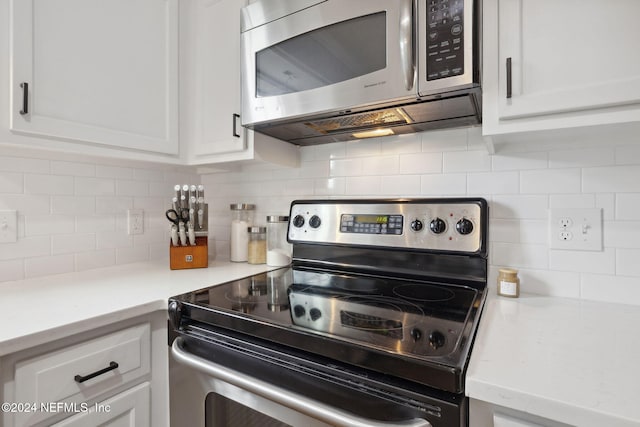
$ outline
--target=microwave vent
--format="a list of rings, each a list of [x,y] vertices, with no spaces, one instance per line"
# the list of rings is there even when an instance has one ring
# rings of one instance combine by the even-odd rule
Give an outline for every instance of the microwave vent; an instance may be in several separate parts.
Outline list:
[[[401,108],[392,108],[392,109],[354,114],[342,117],[336,117],[306,122],[305,125],[317,132],[324,134],[330,134],[336,132],[343,132],[351,130],[367,129],[373,127],[402,125],[412,123],[411,119],[405,111]]]

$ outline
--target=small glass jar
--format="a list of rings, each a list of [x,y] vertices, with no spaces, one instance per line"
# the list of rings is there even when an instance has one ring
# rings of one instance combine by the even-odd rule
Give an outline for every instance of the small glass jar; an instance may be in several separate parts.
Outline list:
[[[520,281],[517,275],[519,270],[505,268],[503,269],[499,269],[499,272],[497,280],[498,290],[498,294],[502,296],[508,297],[515,298],[519,297],[520,289]]]
[[[288,265],[291,263],[292,255],[292,245],[287,242],[287,229],[289,218],[288,216],[267,216],[267,250],[266,261],[267,265],[279,267]]]
[[[264,264],[266,260],[267,245],[266,240],[266,227],[253,226],[248,228],[247,230],[249,238],[248,243],[248,264]]]
[[[255,207],[253,204],[231,204],[230,206],[232,219],[231,226],[230,249],[230,260],[234,262],[244,262],[248,261],[248,235],[247,230],[253,223],[253,218]]]

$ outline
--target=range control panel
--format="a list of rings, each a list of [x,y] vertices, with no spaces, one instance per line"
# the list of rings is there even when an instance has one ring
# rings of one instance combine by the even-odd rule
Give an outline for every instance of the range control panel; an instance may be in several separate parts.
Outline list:
[[[373,246],[412,249],[477,253],[482,250],[486,241],[486,225],[488,217],[488,208],[485,200],[479,198],[467,199],[411,199],[398,201],[388,200],[358,201],[331,200],[327,201],[294,201],[291,206],[288,238],[291,243],[337,244],[359,246]]]

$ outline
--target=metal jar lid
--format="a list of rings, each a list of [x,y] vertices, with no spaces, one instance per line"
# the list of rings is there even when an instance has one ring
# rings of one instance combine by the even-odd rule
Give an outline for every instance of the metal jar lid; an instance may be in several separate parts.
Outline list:
[[[246,204],[240,203],[238,204],[230,204],[230,209],[233,210],[253,210],[255,209],[255,205],[253,204]]]
[[[266,232],[266,227],[262,226],[251,226],[253,227],[248,227],[247,231],[250,233],[259,234],[267,233]]]
[[[272,216],[267,216],[266,219],[268,223],[284,222],[288,222],[289,221],[289,217],[287,216],[276,216],[270,215]]]

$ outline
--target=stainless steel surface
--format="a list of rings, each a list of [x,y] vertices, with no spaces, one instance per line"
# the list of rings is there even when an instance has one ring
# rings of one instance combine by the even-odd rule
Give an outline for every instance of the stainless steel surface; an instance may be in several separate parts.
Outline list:
[[[386,247],[474,253],[480,251],[482,246],[482,226],[480,205],[474,203],[393,203],[354,203],[348,204],[337,201],[330,204],[301,203],[292,205],[288,238],[293,243],[311,242],[357,246],[377,246]],[[345,232],[341,231],[342,215],[399,215],[403,217],[401,234],[372,234]],[[474,229],[468,234],[461,234],[456,228],[457,223],[464,219],[470,221]],[[431,230],[430,224],[439,218],[446,224],[443,232],[437,233]],[[412,222],[419,220],[423,227],[418,231],[411,228]],[[320,225],[313,228],[312,217],[320,218]],[[301,217],[305,222],[300,226],[295,226],[296,217]]]
[[[242,124],[256,131],[299,145],[310,145],[355,139],[354,132],[385,126],[397,134],[477,124],[481,122],[480,57],[481,49],[480,0],[464,0],[463,30],[464,73],[427,81],[427,36],[430,23],[426,22],[427,2],[404,0],[393,2],[382,0],[354,0],[347,2],[332,0],[317,2],[309,0],[299,5],[292,1],[256,2],[243,9],[244,30],[241,35],[242,66]],[[361,50],[370,49],[385,53],[385,66],[345,80],[326,80],[313,88],[262,96],[258,94],[257,81],[261,72],[257,70],[257,54],[281,43],[332,25],[379,12],[385,12],[385,45],[363,44]],[[380,113],[401,105],[408,119],[403,122],[346,124],[357,115],[364,113]],[[317,73],[317,68],[295,57],[289,66],[280,71],[279,78],[284,74],[295,80],[308,77],[322,82],[325,76]],[[334,53],[336,58],[348,58],[349,54],[328,43],[322,47]],[[324,122],[332,118],[331,128],[308,126],[309,122]],[[341,69],[343,61],[336,59],[335,70]]]
[[[182,338],[178,337],[172,344],[171,351],[174,360],[190,368],[222,381],[289,408],[335,426],[362,427],[388,427],[393,426],[416,427],[432,427],[428,421],[421,419],[415,419],[399,422],[382,422],[363,419],[346,412],[261,381],[252,377],[188,353],[182,347]]]
[[[481,27],[476,28],[476,25],[480,23],[474,20],[474,9],[480,13],[481,5],[481,0],[463,0],[464,14],[464,48],[463,46],[465,68],[463,74],[442,79],[427,81],[427,75],[428,71],[427,62],[427,53],[428,35],[429,27],[426,14],[421,11],[418,15],[418,68],[419,72],[418,81],[418,92],[419,96],[427,96],[439,93],[445,93],[454,90],[458,90],[471,89],[479,85],[479,81],[473,73],[480,73],[481,67],[481,55],[474,56],[474,44],[477,43],[480,47],[480,41],[475,38],[480,38]],[[426,2],[419,2],[422,3],[426,5]]]

